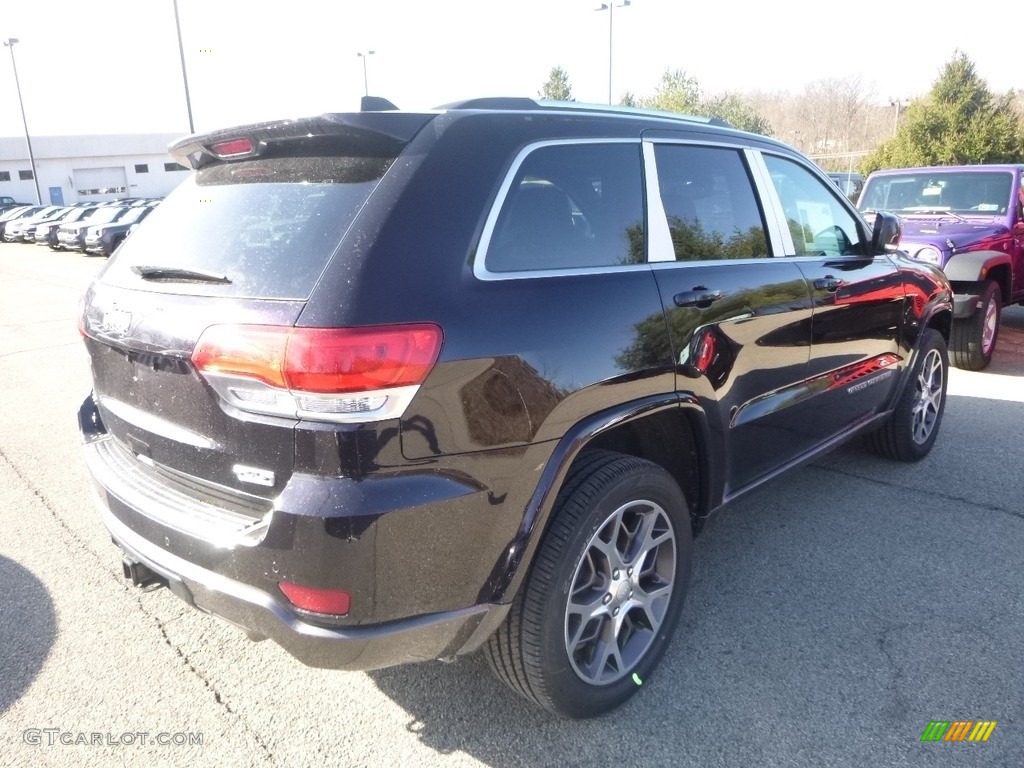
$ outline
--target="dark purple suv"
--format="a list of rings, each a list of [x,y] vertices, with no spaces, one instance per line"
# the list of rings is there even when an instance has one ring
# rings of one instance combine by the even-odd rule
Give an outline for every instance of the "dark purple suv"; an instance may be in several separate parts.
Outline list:
[[[126,240],[87,289],[80,316],[95,387],[80,409],[80,425],[104,523],[123,552],[125,575],[135,583],[163,582],[183,600],[279,644],[309,665],[363,670],[484,650],[498,677],[530,701],[577,718],[606,712],[635,694],[665,652],[685,601],[696,534],[714,511],[785,471],[861,434],[882,455],[909,463],[924,458],[936,441],[945,402],[952,295],[941,270],[895,253],[898,219],[882,213],[871,229],[837,187],[808,160],[781,143],[695,118],[522,99],[483,99],[417,114],[388,108],[239,127],[180,140],[171,154],[195,170]]]
[[[955,318],[950,345],[952,360],[958,367],[975,370],[988,366],[996,344],[1001,307],[1024,301],[1024,165],[977,165],[883,170],[870,175],[857,206],[863,211],[890,211],[902,218],[903,232],[900,246],[910,257],[943,267],[955,291]]]

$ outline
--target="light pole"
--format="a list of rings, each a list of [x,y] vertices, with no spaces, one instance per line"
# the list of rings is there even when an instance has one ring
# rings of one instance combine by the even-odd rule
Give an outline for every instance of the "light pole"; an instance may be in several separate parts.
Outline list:
[[[41,197],[38,179],[32,146],[25,113],[15,59],[14,52],[14,45],[20,41],[16,38],[9,38],[2,44],[10,49],[11,58],[20,108],[22,117],[30,164],[31,171],[34,183],[36,193],[37,205],[41,205]]]
[[[369,50],[365,52],[358,52],[356,55],[362,59],[364,78],[364,95],[368,96],[367,62],[368,56],[374,54],[374,50]]]
[[[600,11],[608,10],[609,14],[609,26],[608,81],[608,102],[610,106],[613,102],[612,89],[613,57],[613,28],[614,8],[616,4],[615,0],[610,0],[606,3],[603,3],[595,10]],[[618,7],[627,7],[631,4],[631,0],[622,0],[618,3]]]
[[[173,4],[177,34],[178,45],[182,72],[190,133],[195,133],[192,113],[190,99],[185,60],[182,41],[178,9],[177,0],[173,0]]]
[[[901,108],[909,106],[911,100],[905,99],[896,99],[894,100],[890,99],[890,106],[895,107],[895,112],[893,132],[894,136],[898,129],[898,124]]]

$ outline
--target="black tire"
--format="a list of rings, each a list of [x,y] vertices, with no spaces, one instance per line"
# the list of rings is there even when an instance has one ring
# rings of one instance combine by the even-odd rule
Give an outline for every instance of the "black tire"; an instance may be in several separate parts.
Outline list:
[[[692,533],[687,503],[677,483],[663,468],[649,461],[609,451],[593,451],[578,459],[557,499],[553,519],[541,543],[529,575],[514,600],[507,619],[488,642],[485,653],[495,674],[515,691],[552,712],[570,718],[596,717],[620,706],[638,691],[664,654],[678,621],[688,587],[692,560]]]
[[[908,462],[921,460],[930,452],[938,434],[945,405],[949,363],[945,341],[937,330],[926,328],[912,370],[892,415],[883,426],[868,435],[868,443],[874,451],[888,458]]]
[[[998,285],[992,280],[980,284],[978,304],[976,311],[971,317],[953,321],[950,348],[952,362],[956,367],[967,370],[982,370],[990,364],[997,340],[1001,315],[1001,293]]]

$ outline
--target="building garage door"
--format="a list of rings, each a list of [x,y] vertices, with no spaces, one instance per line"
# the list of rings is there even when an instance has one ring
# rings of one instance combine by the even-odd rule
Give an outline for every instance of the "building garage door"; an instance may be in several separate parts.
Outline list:
[[[115,200],[127,196],[127,188],[126,173],[124,167],[73,169],[74,188],[77,194],[79,202]]]

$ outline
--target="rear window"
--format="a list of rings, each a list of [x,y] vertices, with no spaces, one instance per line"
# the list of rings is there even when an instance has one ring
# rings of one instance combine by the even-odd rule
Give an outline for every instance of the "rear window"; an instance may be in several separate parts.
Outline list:
[[[394,158],[367,157],[285,157],[226,163],[200,169],[176,188],[124,243],[103,274],[105,283],[189,294],[306,300],[349,225]],[[131,267],[154,267],[224,275],[230,283],[191,282],[178,279],[142,280]]]

